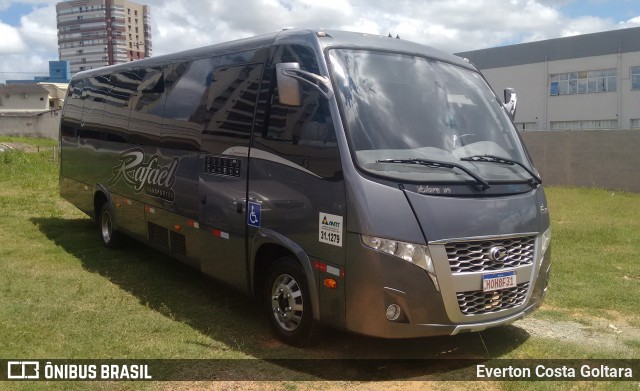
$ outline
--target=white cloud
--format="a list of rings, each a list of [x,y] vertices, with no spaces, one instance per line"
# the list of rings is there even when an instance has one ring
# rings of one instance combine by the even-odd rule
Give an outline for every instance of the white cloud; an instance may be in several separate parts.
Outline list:
[[[319,0],[137,0],[151,6],[153,33],[152,39],[154,55],[165,54],[239,38],[277,31],[284,27],[311,27],[340,29],[385,35],[389,33],[398,34],[404,39],[415,41],[453,52],[622,28],[640,26],[640,15],[621,21],[596,16],[572,17],[563,14],[563,6],[579,0]],[[29,70],[43,71],[47,69],[46,62],[57,58],[57,38],[55,11],[56,0],[18,0],[24,4],[34,4],[34,10],[21,18],[20,25],[15,27],[0,23],[0,69]],[[12,3],[7,0],[0,0],[0,12]]]
[[[51,52],[52,51],[57,52],[57,38],[56,15],[55,6],[50,5],[45,7],[37,8],[27,15],[21,17],[21,24],[19,30],[21,35],[31,48],[33,48],[37,51]]]
[[[622,22],[619,23],[619,27],[622,28],[640,27],[640,16],[637,16],[626,21]]]
[[[11,26],[0,22],[0,72],[0,82],[9,79],[31,79],[37,75],[46,75],[48,71],[48,60],[57,60],[57,30],[56,25],[55,2],[35,1],[23,1],[27,3],[40,4],[29,13],[20,17],[20,26]],[[0,1],[0,8],[4,5]],[[50,3],[48,5],[42,3]]]
[[[27,46],[23,40],[18,30],[14,27],[0,22],[0,35],[2,38],[0,41],[0,55],[3,56],[24,52],[27,48]]]

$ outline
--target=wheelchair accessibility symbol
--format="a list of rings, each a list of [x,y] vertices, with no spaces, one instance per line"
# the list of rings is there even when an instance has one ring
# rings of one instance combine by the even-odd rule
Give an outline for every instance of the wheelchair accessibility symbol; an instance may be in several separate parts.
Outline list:
[[[252,202],[248,202],[247,224],[251,226],[259,228],[260,227],[261,211],[261,204]]]

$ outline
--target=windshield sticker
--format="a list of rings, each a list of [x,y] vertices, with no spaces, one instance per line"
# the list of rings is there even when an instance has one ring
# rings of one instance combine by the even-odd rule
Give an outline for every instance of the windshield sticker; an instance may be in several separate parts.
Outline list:
[[[439,187],[423,186],[419,186],[418,189],[418,193],[421,194],[435,194],[440,195],[440,194],[444,195],[453,193],[452,192],[452,188],[450,187]]]
[[[141,193],[171,202],[174,202],[175,197],[173,188],[175,181],[175,177],[179,164],[179,158],[174,156],[169,164],[163,165],[158,164],[159,158],[157,154],[152,155],[145,162],[145,156],[144,151],[140,148],[133,148],[120,153],[120,163],[113,167],[113,176],[109,182],[110,187],[116,185],[121,179],[137,193]]]
[[[343,240],[342,234],[343,216],[339,216],[321,212],[319,215],[319,242],[341,247]]]
[[[454,103],[460,105],[475,105],[474,102],[464,95],[459,95],[447,94],[447,99],[449,103]]]

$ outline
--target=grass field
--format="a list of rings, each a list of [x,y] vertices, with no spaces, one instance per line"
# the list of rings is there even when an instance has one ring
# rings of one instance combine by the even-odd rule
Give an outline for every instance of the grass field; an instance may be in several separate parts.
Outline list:
[[[0,358],[27,358],[226,359],[261,359],[227,366],[235,378],[261,378],[260,372],[283,380],[270,383],[229,384],[175,383],[124,383],[104,382],[82,383],[0,383],[1,389],[160,389],[237,388],[320,389],[409,387],[408,379],[419,380],[425,373],[419,368],[397,372],[384,383],[351,382],[325,383],[317,371],[305,372],[276,359],[324,358],[329,359],[374,358],[640,358],[640,262],[640,195],[595,189],[547,188],[552,219],[553,261],[550,289],[545,305],[528,320],[479,333],[404,341],[391,341],[360,337],[333,330],[319,345],[300,349],[287,346],[274,339],[259,308],[253,301],[203,277],[200,273],[140,244],[132,243],[124,250],[114,251],[103,248],[93,221],[58,197],[58,164],[53,158],[54,141],[0,138],[0,142],[11,141],[41,146],[41,153],[9,151],[0,154]],[[526,385],[522,383],[494,382],[471,388],[509,389]],[[550,389],[555,383],[525,383],[531,389]],[[436,388],[450,388],[451,383],[429,383]],[[622,383],[625,388],[638,390],[638,384]],[[563,383],[564,388],[579,388],[579,384]],[[285,380],[291,378],[310,380],[302,383]],[[598,387],[614,386],[608,383],[598,383]]]

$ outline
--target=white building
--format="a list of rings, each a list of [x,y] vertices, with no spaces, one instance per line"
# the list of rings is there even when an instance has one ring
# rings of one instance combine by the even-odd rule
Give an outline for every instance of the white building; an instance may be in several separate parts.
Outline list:
[[[0,85],[0,114],[11,113],[28,113],[41,112],[49,110],[49,93],[47,89],[37,84],[11,84],[9,85]]]
[[[461,57],[467,58],[481,70],[499,97],[506,86],[516,88],[518,99],[516,122],[519,129],[532,130],[632,129],[640,129],[640,27],[591,34],[457,53]]]

